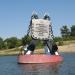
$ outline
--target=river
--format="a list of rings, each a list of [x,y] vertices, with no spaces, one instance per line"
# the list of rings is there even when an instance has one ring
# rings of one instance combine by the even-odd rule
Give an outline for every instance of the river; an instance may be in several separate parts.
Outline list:
[[[0,75],[75,75],[75,53],[61,53],[61,55],[63,58],[64,59],[62,63],[56,63],[42,64],[18,64],[17,61],[17,56],[0,56]]]

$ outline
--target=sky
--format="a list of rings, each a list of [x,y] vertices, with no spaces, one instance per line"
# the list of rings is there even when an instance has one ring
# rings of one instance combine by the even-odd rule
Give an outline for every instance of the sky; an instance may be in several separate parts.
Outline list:
[[[21,38],[25,36],[23,35],[26,35],[28,28],[30,20],[30,16],[31,17],[33,11],[36,11],[39,17],[39,18],[43,18],[44,14],[47,13],[48,13],[51,18],[52,22],[52,24],[53,32],[54,36],[61,36],[60,32],[60,28],[64,25],[66,25],[70,28],[73,25],[75,25],[75,0],[0,0],[0,37],[2,37],[4,39],[8,38],[13,37]]]

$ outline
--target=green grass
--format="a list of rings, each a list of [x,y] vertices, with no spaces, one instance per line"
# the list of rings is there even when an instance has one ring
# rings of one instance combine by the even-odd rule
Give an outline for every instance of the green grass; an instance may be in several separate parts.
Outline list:
[[[57,42],[57,44],[58,46],[67,45],[75,43],[75,40],[70,40],[72,41],[61,41]]]
[[[20,51],[20,49],[18,48],[12,48],[14,49],[10,49],[0,50],[0,55],[18,55]]]
[[[10,49],[0,50],[0,56],[9,55],[18,55],[21,51],[23,49],[19,48],[12,48],[14,49]],[[63,41],[63,45],[66,45],[75,43],[75,40],[70,40],[72,41]],[[35,53],[42,53],[44,51],[39,49],[43,48],[43,45],[42,47],[40,46],[39,46],[35,48],[38,50],[35,50]],[[58,42],[57,41],[57,43],[58,43]]]

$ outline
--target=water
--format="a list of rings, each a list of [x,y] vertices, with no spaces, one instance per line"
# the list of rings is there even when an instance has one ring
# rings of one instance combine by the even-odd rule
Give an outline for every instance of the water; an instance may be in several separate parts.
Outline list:
[[[44,64],[17,64],[17,56],[0,56],[0,75],[75,75],[75,53],[62,53],[61,55],[63,56],[64,60],[62,63],[58,63]]]

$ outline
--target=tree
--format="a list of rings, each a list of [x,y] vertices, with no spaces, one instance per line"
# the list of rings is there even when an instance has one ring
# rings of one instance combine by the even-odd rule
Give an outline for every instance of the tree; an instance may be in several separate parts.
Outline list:
[[[30,42],[32,38],[29,36],[25,35],[22,39],[22,45],[30,44],[28,43]]]
[[[54,42],[58,42],[63,40],[62,39],[61,37],[54,37]]]
[[[75,36],[75,25],[72,25],[71,30],[71,36]]]
[[[3,42],[6,42],[9,49],[10,48],[14,48],[18,45],[17,44],[18,39],[15,37],[10,37],[12,38],[8,38]]]
[[[61,33],[62,37],[66,37],[70,36],[70,30],[69,29],[66,25],[64,26],[60,29],[61,31]]]
[[[3,48],[4,43],[2,38],[0,36],[0,49],[4,49]]]
[[[22,45],[22,40],[21,39],[17,39],[16,47],[18,47]]]

